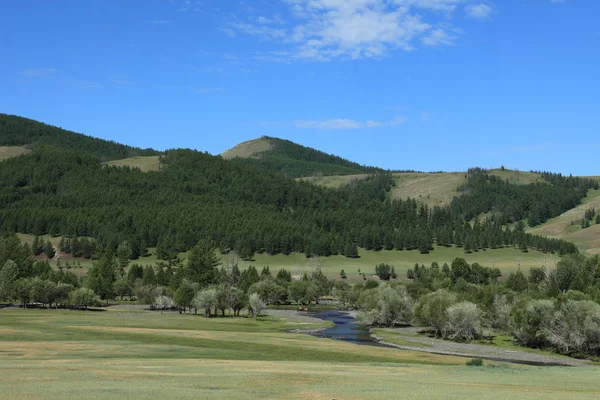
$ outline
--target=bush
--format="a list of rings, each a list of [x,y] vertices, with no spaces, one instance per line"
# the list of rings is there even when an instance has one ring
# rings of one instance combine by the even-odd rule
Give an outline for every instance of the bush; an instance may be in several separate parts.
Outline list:
[[[518,342],[525,346],[534,348],[543,346],[548,343],[547,338],[548,329],[554,313],[554,303],[550,300],[532,300],[514,307],[511,324],[513,328],[513,335]]]
[[[547,335],[549,342],[560,350],[567,353],[573,352],[588,355],[600,353],[600,305],[592,301],[580,301],[568,300],[555,312],[549,327],[547,329]]]
[[[463,302],[450,306],[447,310],[447,321],[445,326],[443,329],[443,337],[461,341],[470,341],[479,338],[483,335],[483,330],[481,321],[483,313],[477,306],[476,304],[468,302]]]
[[[369,304],[370,308],[365,308],[363,313],[358,314],[361,321],[369,325],[380,325],[392,327],[399,323],[409,323],[412,318],[412,314],[413,300],[408,294],[404,286],[393,288],[386,284],[381,286],[377,289],[373,289],[370,293],[372,297],[363,304]]]
[[[467,366],[481,367],[484,364],[483,359],[479,358],[475,358],[468,360],[466,363]]]
[[[442,336],[448,321],[448,315],[446,311],[449,307],[457,302],[456,295],[443,289],[438,290],[438,291],[422,296],[416,306],[413,313],[413,322],[417,325],[430,327],[437,336]]]
[[[95,305],[101,303],[99,298],[92,289],[86,288],[80,288],[71,292],[70,300],[71,304],[77,308],[83,308],[87,310],[88,306]]]

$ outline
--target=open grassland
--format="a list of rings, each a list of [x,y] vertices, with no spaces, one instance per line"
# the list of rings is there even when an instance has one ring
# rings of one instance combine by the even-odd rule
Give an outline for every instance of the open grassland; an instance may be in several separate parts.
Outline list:
[[[594,221],[590,222],[593,224],[588,228],[582,230],[580,222],[583,218],[586,210],[594,208],[600,213],[600,190],[590,190],[581,205],[568,211],[538,227],[530,229],[529,232],[534,234],[558,238],[570,241],[574,243],[584,251],[589,254],[600,254],[600,225],[594,225]]]
[[[270,150],[272,146],[268,139],[263,139],[261,138],[240,143],[234,147],[225,151],[221,155],[224,159],[243,158],[248,158],[252,157],[257,153],[264,152]]]
[[[139,156],[125,159],[106,162],[105,165],[122,167],[127,166],[131,168],[136,168],[141,170],[142,172],[157,171],[160,169],[160,163],[159,156]]]
[[[396,186],[392,188],[390,195],[393,199],[403,199],[412,198],[432,206],[441,206],[449,204],[455,196],[459,194],[456,189],[460,185],[466,182],[466,173],[395,173],[394,176]]]
[[[268,265],[273,273],[280,268],[286,268],[294,275],[309,272],[320,266],[324,274],[330,278],[339,278],[340,271],[344,268],[349,280],[360,280],[359,271],[368,275],[375,272],[375,265],[382,263],[387,263],[394,266],[396,271],[401,279],[405,278],[407,270],[414,267],[415,263],[429,265],[435,261],[441,265],[445,262],[449,263],[457,257],[462,257],[470,263],[477,262],[485,266],[499,268],[506,277],[511,272],[518,270],[519,264],[521,269],[526,271],[545,262],[558,260],[555,256],[534,251],[524,253],[515,248],[493,249],[466,254],[459,248],[436,247],[434,251],[427,254],[421,254],[417,251],[382,251],[378,252],[359,249],[360,259],[351,259],[341,256],[336,256],[307,259],[304,254],[295,253],[288,256],[280,255],[271,256],[264,254],[257,254],[251,262],[244,261],[240,262],[240,268],[245,268],[250,265],[260,267]],[[223,256],[223,261],[227,262],[232,257]]]
[[[31,151],[27,149],[22,147],[10,146],[0,146],[0,161],[10,158],[29,153]]]
[[[366,174],[358,174],[354,175],[345,175],[323,176],[319,176],[299,178],[297,179],[317,185],[336,189],[346,185],[354,181],[359,180],[364,180],[369,176]]]
[[[83,312],[56,310],[1,309],[0,314],[0,398],[13,399],[134,399],[291,399],[455,399],[474,398],[497,399],[592,399],[600,397],[600,388],[597,384],[598,370],[592,367],[572,368],[554,368],[503,366],[476,368],[465,367],[463,358],[360,345],[282,332],[298,325],[296,321],[261,317],[256,321],[244,318],[223,318],[207,320],[198,316],[144,312]]]

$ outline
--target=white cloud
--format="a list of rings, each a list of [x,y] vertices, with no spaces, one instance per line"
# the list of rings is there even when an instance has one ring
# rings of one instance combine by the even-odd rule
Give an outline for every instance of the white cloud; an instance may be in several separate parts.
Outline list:
[[[230,27],[240,32],[250,35],[258,36],[264,39],[283,39],[286,35],[283,29],[272,28],[267,26],[261,25],[255,25],[248,23],[231,23]]]
[[[426,46],[446,46],[453,45],[460,30],[455,28],[448,22],[460,5],[471,0],[282,0],[290,7],[291,19],[285,22],[278,16],[260,16],[252,18],[250,23],[237,20],[226,25],[222,30],[230,36],[241,34],[250,35],[279,42],[290,55],[290,60],[299,59],[318,61],[328,61],[338,58],[354,59],[384,57],[392,51],[410,51],[420,44]],[[487,11],[489,16],[493,9],[484,3],[467,9],[476,18],[485,19],[481,16]],[[280,25],[276,29],[273,24]]]
[[[408,120],[403,116],[398,116],[393,119],[385,122],[369,120],[367,121],[360,121],[349,119],[310,120],[302,120],[294,121],[293,125],[298,128],[326,130],[349,130],[371,128],[376,128],[388,126],[394,126],[402,124]]]
[[[54,68],[28,68],[30,69],[26,69],[19,72],[20,75],[30,77],[41,77],[50,75],[58,71]]]
[[[466,15],[470,18],[481,20],[485,20],[489,18],[493,12],[493,8],[491,6],[484,4],[469,4],[465,8]]]

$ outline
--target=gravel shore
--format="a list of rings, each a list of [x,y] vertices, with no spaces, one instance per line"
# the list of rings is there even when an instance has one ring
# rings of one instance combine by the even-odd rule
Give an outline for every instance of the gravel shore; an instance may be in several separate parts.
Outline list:
[[[372,336],[382,344],[400,349],[427,352],[429,353],[495,360],[534,365],[577,366],[591,365],[589,361],[575,359],[557,356],[546,355],[531,353],[525,351],[511,350],[491,346],[465,343],[459,343],[446,340],[436,339],[423,336],[404,336],[416,333],[418,329],[412,328],[403,328],[385,329],[391,332],[402,334],[401,339],[406,342],[414,343],[414,345],[399,345],[383,341],[383,340],[373,333]]]

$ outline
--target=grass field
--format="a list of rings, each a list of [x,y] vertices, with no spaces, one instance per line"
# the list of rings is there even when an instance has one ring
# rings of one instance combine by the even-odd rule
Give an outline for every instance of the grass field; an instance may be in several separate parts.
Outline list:
[[[469,263],[477,262],[485,266],[499,268],[505,276],[519,268],[526,271],[535,266],[539,266],[543,263],[558,261],[558,256],[532,251],[524,253],[514,248],[492,249],[466,254],[461,248],[451,247],[435,247],[435,250],[427,254],[422,254],[417,251],[367,251],[363,249],[359,249],[360,258],[352,259],[341,256],[321,257],[309,259],[302,253],[293,253],[287,256],[281,254],[272,256],[265,254],[256,254],[252,261],[242,261],[233,254],[225,255],[217,254],[221,259],[222,265],[230,265],[236,260],[239,264],[240,269],[245,269],[251,265],[261,268],[268,265],[273,273],[284,267],[294,275],[300,275],[304,273],[313,271],[319,267],[327,277],[338,279],[341,270],[344,269],[350,281],[363,280],[358,271],[367,275],[374,273],[375,265],[382,263],[394,265],[400,279],[404,279],[407,271],[417,263],[429,266],[434,261],[441,265],[445,262],[449,263],[457,257],[465,258]],[[158,262],[154,253],[155,249],[150,249],[150,255],[131,262],[143,265],[154,265]],[[92,266],[92,260],[78,260],[83,268],[72,270],[79,275],[86,275],[88,268]],[[19,234],[21,240],[31,244],[34,236]],[[50,238],[53,244],[57,247],[61,237]],[[183,253],[179,255],[183,260],[187,259],[187,253]],[[77,261],[67,257],[62,260],[63,264],[67,261]],[[57,262],[50,262],[55,266]],[[45,236],[44,241],[50,237]]]
[[[0,146],[0,161],[10,158],[15,157],[19,155],[26,154],[30,152],[31,151],[27,149],[22,147],[10,146]]]
[[[458,193],[456,190],[459,185],[465,183],[465,173],[441,173],[437,174],[423,173],[395,173],[394,175],[396,186],[392,188],[390,195],[393,199],[403,199],[412,198],[425,203],[431,206],[441,206],[449,204]]]
[[[24,310],[11,308],[0,310],[0,398],[13,399],[166,399],[354,399],[457,399],[474,398],[497,399],[591,399],[600,397],[600,388],[597,384],[598,370],[592,367],[572,368],[556,368],[505,366],[474,368],[465,367],[463,358],[360,345],[302,335],[287,334],[282,331],[300,326],[293,320],[232,318],[206,319],[197,316],[124,311],[82,312],[59,310]]]
[[[266,139],[259,138],[241,143],[232,148],[225,151],[220,155],[225,159],[230,159],[238,157],[241,158],[248,158],[253,156],[254,154],[270,150],[272,147],[271,143]]]
[[[157,171],[160,169],[160,165],[159,156],[139,156],[125,159],[106,162],[105,165],[116,166],[127,166],[133,168],[139,168],[142,172]]]

